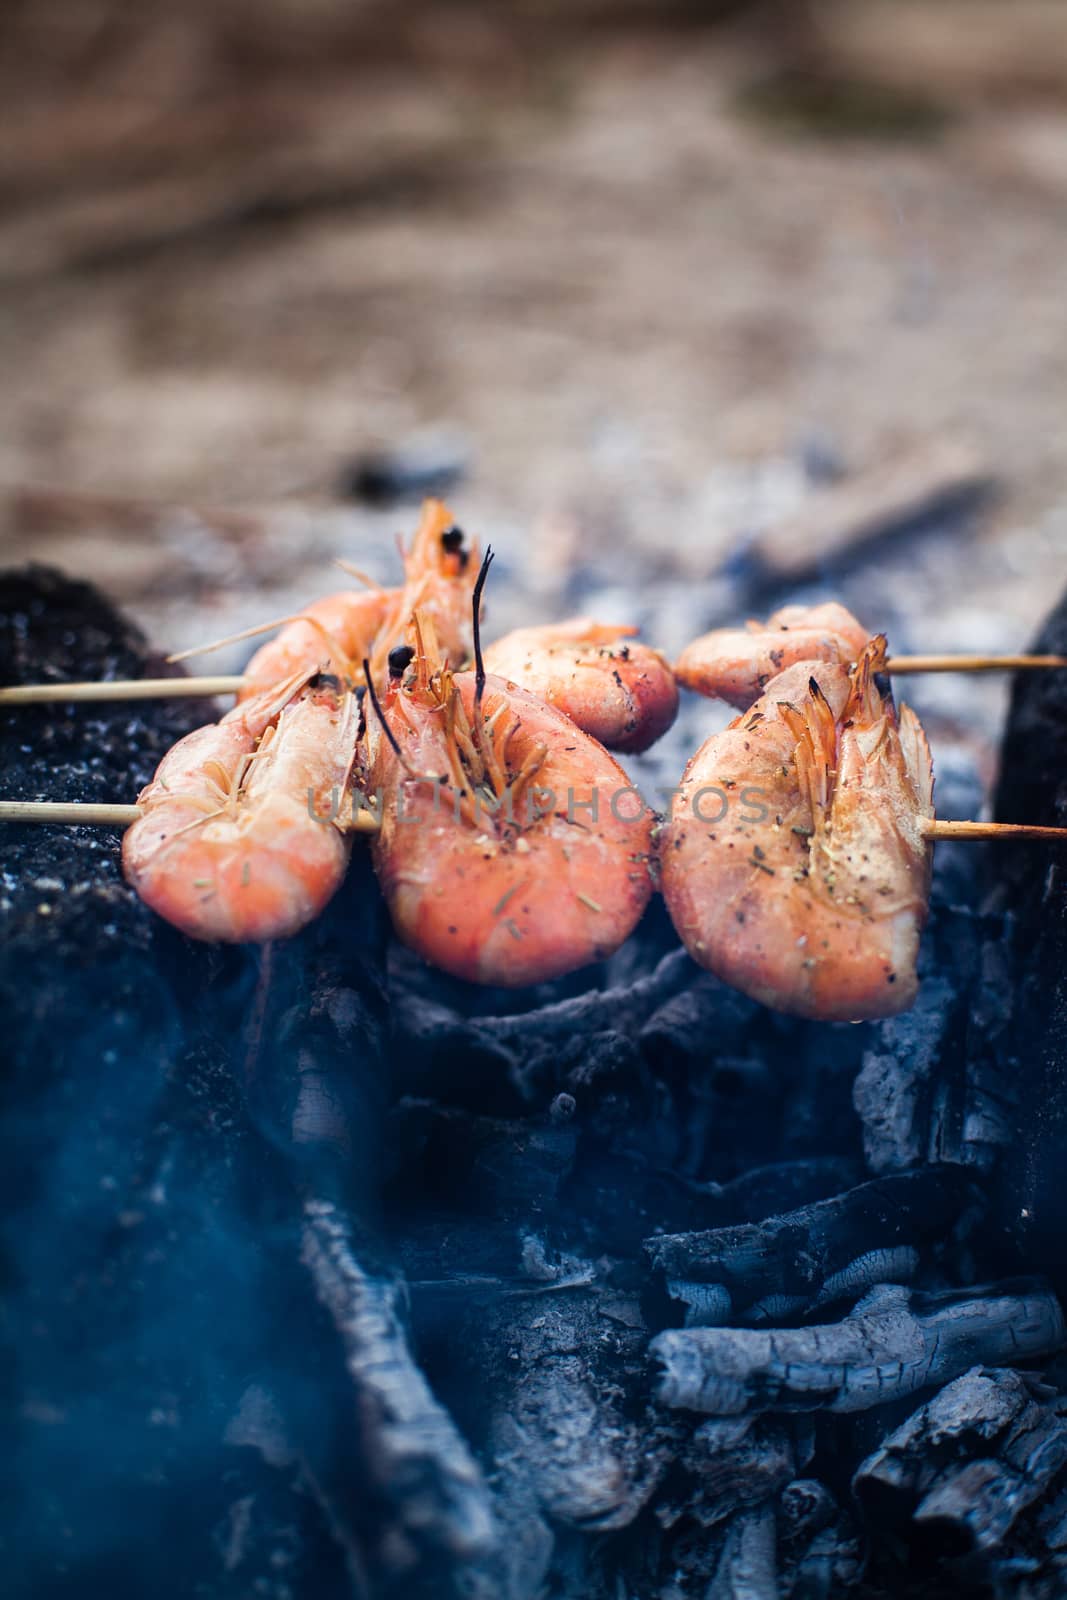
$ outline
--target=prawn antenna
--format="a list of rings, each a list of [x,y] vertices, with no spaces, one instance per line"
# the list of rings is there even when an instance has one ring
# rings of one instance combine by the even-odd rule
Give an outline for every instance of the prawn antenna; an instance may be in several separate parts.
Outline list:
[[[369,660],[364,658],[362,664],[366,686],[366,690],[380,726],[395,754],[403,766],[407,771],[408,765],[393,732],[385,718],[374,685]]]
[[[488,572],[494,558],[494,553],[491,546],[487,546],[485,555],[474,587],[472,599],[474,656],[475,662],[476,696],[476,705],[480,707],[486,676],[481,642],[480,621],[481,599]]]

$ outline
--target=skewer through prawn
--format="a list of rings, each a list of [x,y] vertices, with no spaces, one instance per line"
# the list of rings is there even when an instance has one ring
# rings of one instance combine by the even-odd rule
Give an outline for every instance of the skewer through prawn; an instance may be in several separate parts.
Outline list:
[[[475,631],[476,672],[455,672],[444,662],[428,620],[415,613],[410,651],[394,654],[394,673],[382,704],[372,692],[367,734],[369,788],[383,796],[382,826],[372,846],[376,870],[399,937],[427,960],[462,979],[515,987],[554,978],[612,953],[631,933],[649,900],[652,815],[610,754],[559,711],[512,683],[486,673]],[[480,583],[473,602],[476,629]]]
[[[743,992],[781,1011],[822,1020],[870,1019],[899,1012],[912,1004],[917,988],[916,959],[928,901],[932,849],[928,828],[933,815],[933,768],[924,732],[909,707],[896,711],[884,678],[885,638],[868,642],[852,672],[839,662],[805,661],[789,667],[769,683],[763,696],[724,731],[710,737],[690,762],[660,841],[663,892],[675,926],[694,959]]]
[[[689,643],[674,666],[678,683],[707,697],[721,699],[743,710],[754,703],[775,675],[801,660],[855,662],[866,643],[869,631],[838,602],[825,602],[814,606],[788,605],[773,613],[765,623],[750,621],[742,628],[715,629]],[[1025,671],[1067,668],[1067,656],[1025,654],[1021,655],[960,655],[894,656],[885,663],[888,673]]]

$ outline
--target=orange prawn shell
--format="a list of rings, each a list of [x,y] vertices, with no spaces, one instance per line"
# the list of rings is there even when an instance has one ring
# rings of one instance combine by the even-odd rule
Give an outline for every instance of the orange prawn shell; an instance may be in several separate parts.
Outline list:
[[[245,668],[245,682],[238,694],[238,704],[270,688],[293,673],[308,668],[332,673],[343,680],[355,676],[364,657],[369,655],[376,636],[402,590],[344,590],[323,597],[309,605],[273,639],[256,651]]]
[[[512,680],[571,717],[576,724],[609,749],[630,753],[645,751],[674,723],[678,706],[678,690],[672,670],[661,652],[630,638],[635,629],[598,623],[587,617],[575,617],[556,624],[515,630],[487,648],[484,659],[488,671]]]
[[[822,1020],[858,1020],[894,1014],[910,1006],[916,993],[918,938],[926,915],[931,853],[921,831],[921,817],[933,815],[930,753],[916,718],[902,707],[899,726],[890,706],[880,721],[848,723],[854,679],[841,663],[799,662],[772,681],[762,699],[704,744],[689,763],[660,840],[661,884],[673,922],[694,959],[733,986],[775,1009]],[[812,804],[798,773],[798,741],[786,707],[802,706],[815,679],[828,739],[836,740],[838,765],[830,828],[820,842]],[[880,763],[875,782],[867,771],[872,760]]]
[[[331,693],[307,691],[281,712],[270,761],[265,761],[241,798],[210,818],[206,811],[216,804],[210,773],[233,775],[254,751],[265,727],[255,713],[266,696],[185,737],[171,749],[138,799],[144,814],[125,833],[122,849],[124,875],[143,900],[156,912],[191,937],[212,942],[260,942],[293,934],[320,914],[344,878],[352,842],[325,818],[338,812],[354,750],[354,708]]]
[[[391,647],[405,642],[412,613],[416,611],[432,626],[443,658],[457,668],[465,662],[473,650],[472,597],[480,560],[478,541],[465,539],[457,549],[446,548],[446,536],[457,524],[446,503],[430,498],[423,503],[420,521],[409,552],[404,554],[405,584],[396,594],[384,618],[372,657],[376,684],[384,683],[386,658]]]
[[[547,805],[547,790],[557,796],[553,810],[522,830],[498,827],[489,815],[484,829],[457,815],[452,792],[405,775],[386,739],[371,729],[371,788],[384,795],[382,826],[373,846],[374,862],[399,937],[427,960],[458,977],[485,984],[519,986],[559,976],[612,953],[632,931],[649,901],[652,816],[616,761],[564,715],[513,684],[492,676],[485,681],[483,715],[516,713],[519,723],[510,747],[516,759],[540,744],[549,750],[536,786]],[[449,768],[439,713],[411,703],[402,689],[393,687],[384,713],[409,765],[418,772],[441,774]],[[474,717],[475,679],[466,672],[453,680],[469,717]],[[597,820],[587,809],[596,793]]]
[[[351,685],[360,679],[363,659],[370,658],[376,681],[385,681],[388,650],[404,640],[411,613],[416,608],[433,621],[445,658],[459,666],[471,651],[471,597],[478,566],[477,545],[446,549],[444,537],[455,524],[448,507],[438,500],[426,500],[410,552],[404,554],[405,584],[392,588],[348,589],[329,594],[309,604],[272,639],[253,654],[244,672],[246,683],[238,693],[238,704],[270,688],[293,673],[306,669],[332,673]]]
[[[762,624],[751,621],[742,629],[715,629],[691,642],[683,651],[674,667],[678,683],[698,693],[723,700],[743,710],[753,705],[776,675],[805,660],[847,663],[857,660],[868,641],[868,631],[838,602],[827,602],[811,607],[795,605],[780,608]]]

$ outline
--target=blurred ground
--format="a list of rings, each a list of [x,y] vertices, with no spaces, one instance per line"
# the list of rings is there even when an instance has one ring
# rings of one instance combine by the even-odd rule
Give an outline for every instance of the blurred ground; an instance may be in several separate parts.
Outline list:
[[[465,523],[499,547],[493,625],[551,617],[578,599],[632,614],[672,649],[737,602],[721,570],[761,528],[802,509],[827,476],[860,473],[918,441],[963,438],[1001,485],[997,500],[938,552],[899,543],[871,557],[853,587],[873,625],[894,620],[898,648],[1019,648],[1063,583],[1067,552],[1067,18],[1061,0],[843,0],[829,5],[445,4],[279,0],[189,0],[180,10],[147,0],[28,0],[5,7],[1,75],[7,137],[0,152],[0,499],[6,559],[46,558],[101,582],[163,642],[177,648],[274,616],[342,580],[329,563],[340,553],[380,575],[393,571],[391,536],[414,523],[408,508],[370,509],[338,498],[337,487],[359,453],[433,431],[446,453],[459,441],[470,470],[450,499]],[[249,646],[204,659],[205,669],[230,670]]]

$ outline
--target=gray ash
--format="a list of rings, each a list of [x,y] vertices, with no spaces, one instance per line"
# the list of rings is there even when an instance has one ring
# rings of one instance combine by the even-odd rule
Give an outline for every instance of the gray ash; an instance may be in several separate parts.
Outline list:
[[[116,833],[24,827],[5,832],[3,995],[9,1047],[0,1079],[5,1447],[0,1455],[5,1583],[11,1594],[229,1596],[603,1600],[974,1593],[1040,1600],[1062,1593],[1067,1560],[1062,1317],[1047,1283],[1016,1276],[1033,1268],[1014,1213],[1039,1199],[1054,1235],[1062,1038],[1055,1006],[1019,1005],[1026,951],[1036,948],[1053,997],[1062,986],[1062,926],[1041,907],[1046,858],[1019,857],[997,904],[975,870],[938,872],[921,1003],[909,1016],[858,1027],[807,1024],[769,1014],[692,966],[658,906],[613,960],[556,984],[509,996],[443,979],[392,946],[364,851],[327,915],[300,937],[260,950],[197,947],[151,917],[121,881]],[[169,744],[209,712],[179,702],[9,710],[0,721],[9,797],[131,799]],[[10,681],[161,673],[141,638],[89,588],[40,570],[0,580],[0,676]],[[1067,699],[1041,679],[1039,706],[1020,693],[1008,752],[1045,740],[1025,794],[1004,793],[1013,816],[1054,820],[1067,735]],[[1022,1159],[1014,1095],[1021,1052],[1037,1052],[1047,1106],[1034,1160]]]

